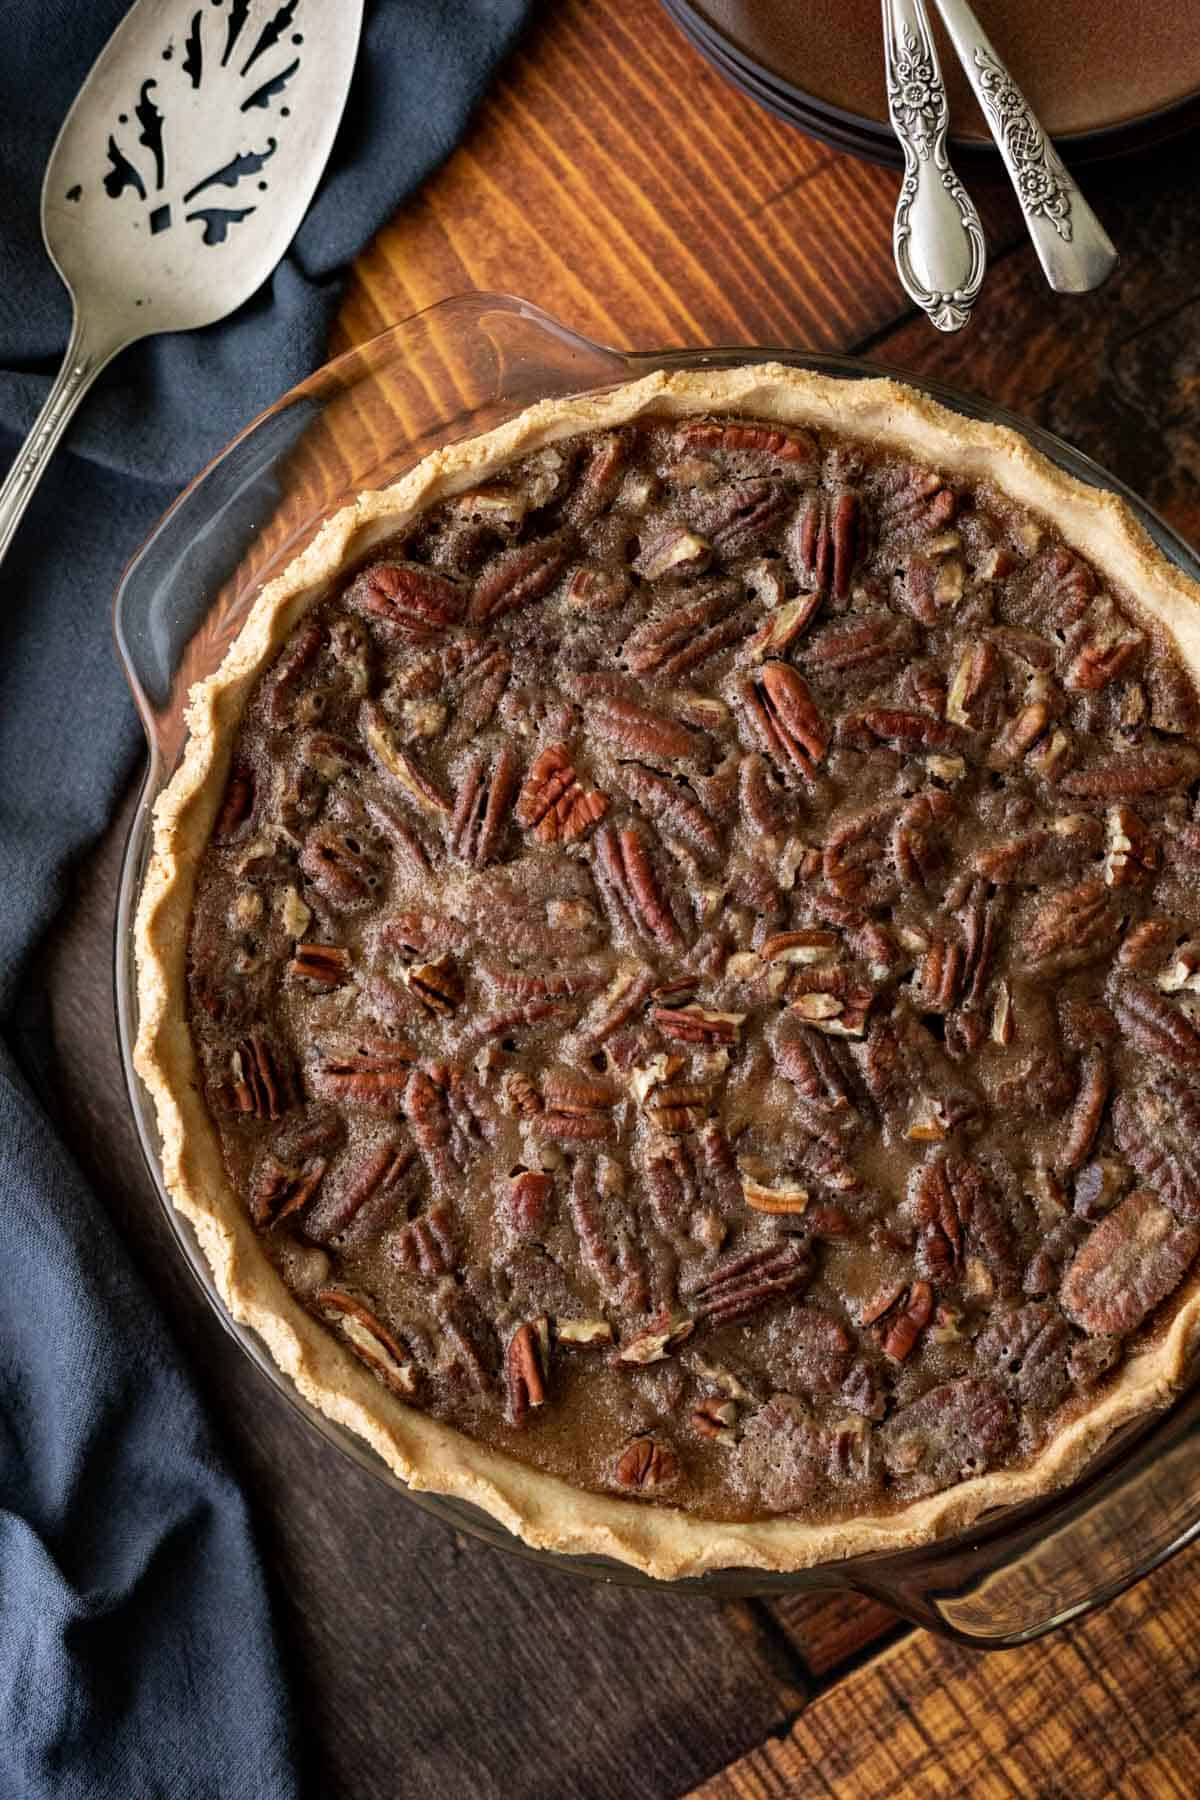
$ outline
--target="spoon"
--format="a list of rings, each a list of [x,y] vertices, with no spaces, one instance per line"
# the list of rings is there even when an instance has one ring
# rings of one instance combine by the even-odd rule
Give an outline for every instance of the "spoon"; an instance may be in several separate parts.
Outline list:
[[[280,260],[300,224],[328,158],[350,84],[361,26],[362,0],[155,0],[137,0],[94,64],[60,131],[47,167],[42,194],[42,229],[47,251],[73,298],[73,325],[62,368],[0,491],[0,560],[68,422],[93,381],[118,352],[145,336],[206,326],[230,314],[258,288]]]
[[[1057,292],[1082,293],[1099,287],[1111,274],[1120,257],[1102,225],[1065,168],[1019,87],[989,41],[967,0],[934,0],[1017,194],[1035,250],[1049,285]]]
[[[882,0],[888,113],[904,154],[905,168],[893,226],[893,250],[900,281],[907,294],[941,332],[954,332],[966,325],[981,288],[986,266],[985,240],[977,209],[951,167],[947,146],[949,111],[942,75],[923,0]]]

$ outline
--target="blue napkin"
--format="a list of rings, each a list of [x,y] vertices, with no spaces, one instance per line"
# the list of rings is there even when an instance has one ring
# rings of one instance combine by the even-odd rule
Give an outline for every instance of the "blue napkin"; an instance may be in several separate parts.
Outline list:
[[[103,828],[135,765],[139,733],[112,647],[108,606],[123,563],[180,487],[253,415],[320,362],[347,261],[454,145],[487,78],[518,32],[528,0],[370,0],[355,87],[325,181],[288,255],[265,287],[232,319],[201,334],[153,340],[121,357],[96,387],[34,501],[0,574],[0,1443],[0,1791],[20,1799],[289,1796],[295,1789],[288,1709],[244,1503],[216,1448],[174,1346],[114,1232],[49,1123],[40,1101],[54,1074],[24,1035],[21,978],[27,959],[60,903],[70,862]],[[6,467],[41,402],[68,336],[69,303],[41,248],[37,209],[43,170],[57,129],[89,67],[124,11],[124,0],[0,0],[0,468]]]

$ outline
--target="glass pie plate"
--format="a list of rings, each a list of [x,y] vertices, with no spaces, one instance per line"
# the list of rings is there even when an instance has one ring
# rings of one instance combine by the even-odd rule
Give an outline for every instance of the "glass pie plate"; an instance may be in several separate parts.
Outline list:
[[[133,1111],[148,1166],[180,1248],[221,1322],[284,1397],[349,1457],[445,1523],[518,1555],[596,1579],[642,1586],[662,1585],[615,1561],[530,1550],[487,1515],[464,1502],[406,1488],[365,1443],[306,1403],[249,1329],[231,1320],[189,1226],[175,1210],[162,1183],[155,1113],[131,1063],[137,1020],[132,920],[149,853],[152,806],[179,761],[186,735],[183,711],[188,688],[219,665],[263,583],[284,567],[330,515],[361,491],[393,481],[432,448],[488,429],[538,399],[606,388],[658,368],[712,368],[774,360],[855,380],[882,372],[859,360],[744,347],[629,353],[592,344],[526,301],[475,293],[444,301],[334,361],[290,392],[239,436],[182,494],[131,562],[115,600],[116,640],[148,738],[149,762],[124,858],[116,931],[116,992],[120,1041]],[[1105,1602],[1200,1534],[1200,1383],[1166,1411],[1123,1433],[1077,1484],[1043,1501],[987,1516],[969,1531],[905,1553],[861,1557],[783,1576],[730,1568],[669,1586],[710,1596],[838,1589],[874,1596],[915,1622],[980,1647],[1008,1647],[1034,1638]],[[905,376],[953,410],[1013,426],[1049,458],[1083,480],[1120,493],[1167,556],[1199,580],[1200,560],[1165,524],[1114,478],[1057,439],[979,400]]]

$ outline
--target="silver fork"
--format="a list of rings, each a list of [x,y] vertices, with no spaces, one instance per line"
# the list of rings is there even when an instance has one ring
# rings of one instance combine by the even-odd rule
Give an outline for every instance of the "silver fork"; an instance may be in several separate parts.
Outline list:
[[[1036,253],[1051,288],[1068,294],[1090,291],[1106,281],[1119,260],[1117,250],[1064,165],[1017,84],[991,44],[967,0],[934,0],[1017,194]]]
[[[954,332],[965,326],[981,289],[986,266],[986,246],[978,211],[951,166],[947,146],[949,115],[944,83],[923,0],[882,0],[888,111],[904,154],[905,168],[894,217],[893,250],[900,281],[907,294],[941,332]]]

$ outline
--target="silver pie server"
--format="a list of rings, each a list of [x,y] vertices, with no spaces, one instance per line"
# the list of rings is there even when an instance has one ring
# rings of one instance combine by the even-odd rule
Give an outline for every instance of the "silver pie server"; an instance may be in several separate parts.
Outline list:
[[[1079,294],[1099,287],[1111,274],[1120,257],[1096,215],[1070,176],[1017,84],[988,39],[967,0],[934,0],[1011,180],[1042,269],[1052,290]]]
[[[349,89],[361,28],[362,0],[137,0],[94,64],[60,131],[49,161],[42,191],[42,229],[47,251],[73,298],[73,324],[62,370],[0,490],[0,559],[5,553],[51,454],[90,384],[119,351],[146,336],[207,326],[233,311],[261,285],[281,259],[304,216],[329,156]]]
[[[950,164],[948,149],[949,108],[944,83],[923,0],[882,0],[887,96],[890,119],[902,148],[905,167],[893,225],[893,250],[899,279],[907,294],[941,332],[954,332],[966,325],[981,288],[986,267],[986,244],[977,209]]]

